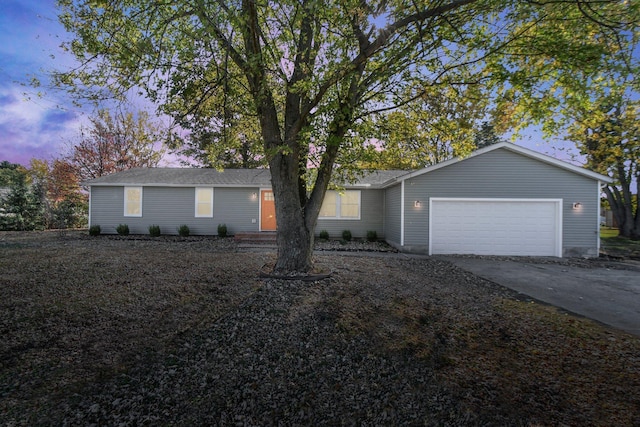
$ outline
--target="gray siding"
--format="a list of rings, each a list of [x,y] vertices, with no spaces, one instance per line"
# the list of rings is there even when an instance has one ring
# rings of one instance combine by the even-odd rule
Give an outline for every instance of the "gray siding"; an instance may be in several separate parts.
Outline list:
[[[258,231],[258,209],[259,201],[251,198],[251,193],[258,193],[259,188],[214,188],[213,218],[195,218],[195,187],[143,187],[142,217],[124,217],[124,186],[93,186],[91,190],[91,225],[100,225],[102,232],[107,234],[116,233],[117,224],[128,224],[131,234],[147,234],[149,226],[155,224],[160,226],[162,234],[177,234],[177,228],[185,223],[193,235],[216,235],[218,224],[225,223],[230,234],[240,231]],[[254,217],[257,221],[252,223]]]
[[[506,150],[496,150],[476,157],[472,157],[444,168],[409,179],[405,183],[405,246],[409,249],[426,251],[428,247],[428,232],[429,198],[434,197],[511,198],[550,198],[563,199],[563,256],[584,255],[597,256],[598,235],[597,226],[599,205],[597,181]],[[582,202],[582,207],[579,211],[572,208],[573,202]],[[423,205],[418,208],[414,207],[415,200],[420,200]]]
[[[389,188],[385,192],[385,217],[384,222],[385,240],[389,243],[397,247],[401,242],[401,185],[399,184]]]
[[[349,230],[354,238],[365,238],[367,231],[372,230],[376,231],[377,235],[381,239],[385,237],[384,222],[384,190],[361,190],[361,211],[360,220],[328,219],[318,219],[315,233],[318,234],[323,230],[327,231],[331,237],[340,237],[343,230]]]

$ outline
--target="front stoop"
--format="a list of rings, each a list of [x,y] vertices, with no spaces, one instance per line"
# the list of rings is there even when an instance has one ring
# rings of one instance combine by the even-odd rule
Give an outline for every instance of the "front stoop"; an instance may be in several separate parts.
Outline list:
[[[239,243],[255,243],[272,244],[276,244],[276,240],[277,232],[242,232],[234,234],[234,240]]]

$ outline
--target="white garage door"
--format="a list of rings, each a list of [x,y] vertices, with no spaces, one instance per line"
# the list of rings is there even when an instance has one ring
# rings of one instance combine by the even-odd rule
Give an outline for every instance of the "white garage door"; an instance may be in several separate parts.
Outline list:
[[[558,199],[464,199],[432,198],[430,202],[429,245],[431,254],[467,254],[490,255],[544,256],[561,256],[562,222],[562,201]]]

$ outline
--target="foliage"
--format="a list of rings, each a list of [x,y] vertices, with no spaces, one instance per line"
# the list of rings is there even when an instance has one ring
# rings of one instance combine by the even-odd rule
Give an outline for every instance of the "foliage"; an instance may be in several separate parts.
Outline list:
[[[86,224],[88,207],[86,194],[82,193],[77,177],[69,163],[58,159],[48,162],[44,160],[33,158],[30,162],[29,168],[2,162],[12,173],[3,175],[7,180],[9,190],[14,195],[5,198],[5,204],[4,208],[8,215],[1,220],[3,228],[16,229],[30,229],[52,228],[63,229],[81,227]],[[0,172],[6,169],[0,168]]]
[[[126,224],[119,224],[116,228],[116,232],[120,235],[124,236],[128,236],[130,231],[128,225]]]
[[[188,237],[190,234],[190,230],[188,226],[189,225],[183,224],[178,227],[178,232],[179,236],[184,237]]]
[[[0,163],[0,187],[11,187],[20,183],[26,174],[26,169],[22,166],[18,164],[14,164],[5,160]]]
[[[473,141],[473,145],[478,149],[483,148],[506,141],[506,140],[497,135],[494,125],[488,122],[484,121],[481,125],[480,129],[475,133]]]
[[[150,236],[155,237],[159,237],[161,234],[161,230],[159,225],[150,225],[148,228],[148,229]]]
[[[89,235],[92,236],[96,236],[100,235],[101,231],[101,229],[100,225],[91,225],[93,226],[89,227]]]
[[[107,110],[99,110],[90,120],[90,126],[81,129],[79,141],[72,146],[71,151],[66,159],[73,167],[78,177],[82,181],[137,167],[156,167],[163,156],[163,151],[155,146],[166,138],[160,125],[153,122],[147,112],[141,111],[135,115],[130,112],[125,113],[119,112],[113,114]]]
[[[227,237],[227,232],[228,232],[226,224],[219,224],[217,227],[217,232],[218,236],[223,238],[226,237]]]
[[[640,102],[626,98],[612,89],[608,94],[591,100],[589,109],[576,113],[576,119],[569,127],[569,136],[578,146],[587,159],[587,166],[597,171],[610,176],[615,180],[614,185],[605,186],[604,190],[622,236],[640,240],[640,212],[637,207],[640,187]],[[635,183],[635,195],[632,187]]]
[[[528,74],[527,61],[547,61],[549,69],[587,65],[595,69],[609,47],[602,39],[632,27],[608,22],[628,22],[618,14],[639,9],[634,3],[609,0],[585,7],[583,1],[525,2],[510,0],[458,0],[418,2],[409,7],[403,2],[302,1],[262,2],[179,2],[159,3],[153,0],[107,2],[60,0],[60,19],[74,38],[63,44],[82,64],[71,71],[55,74],[55,82],[78,96],[97,100],[112,96],[124,98],[134,87],[183,127],[220,120],[219,104],[222,98],[224,123],[241,128],[245,118],[260,130],[262,151],[271,170],[278,222],[278,259],[274,268],[278,272],[309,272],[312,268],[311,241],[324,196],[337,164],[344,170],[356,169],[363,142],[378,136],[359,133],[357,128],[368,116],[455,88],[480,87],[492,80],[513,86],[533,86],[538,76]],[[307,167],[312,164],[317,170],[312,186],[307,190]],[[223,108],[231,92],[240,107],[232,110]],[[223,135],[210,139],[224,144],[234,139]]]
[[[549,25],[534,26],[527,30],[534,46],[541,42],[556,43],[560,51],[555,59],[541,51],[533,59],[515,55],[504,57],[499,67],[521,67],[522,73],[538,76],[540,83],[535,85],[512,73],[505,79],[506,84],[499,87],[500,98],[496,112],[500,126],[519,129],[532,122],[540,124],[548,137],[561,135],[575,143],[589,168],[613,178],[615,184],[606,186],[604,190],[620,227],[620,233],[625,236],[640,239],[640,215],[635,207],[640,187],[632,188],[638,182],[640,158],[639,108],[638,95],[640,91],[640,61],[636,53],[640,42],[638,23],[640,19],[640,2],[595,2],[588,5],[592,19],[577,27],[569,24],[583,17],[581,10],[548,10],[553,14],[564,17],[565,21],[552,29]]]
[[[379,135],[380,143],[368,145],[369,156],[364,156],[365,160],[373,159],[361,166],[368,169],[416,169],[435,164],[459,156],[468,155],[474,148],[475,122],[484,116],[488,98],[476,85],[465,88],[455,87],[446,88],[442,87],[422,89],[422,95],[414,102],[407,104],[392,112],[378,115],[374,120],[372,134]]]
[[[347,242],[351,241],[352,239],[352,234],[350,230],[343,230],[341,234],[343,240]]]
[[[329,238],[329,234],[327,230],[321,230],[319,234],[319,239],[326,240],[330,239]]]
[[[376,242],[378,239],[377,232],[374,230],[368,230],[366,233],[366,240],[370,242]]]
[[[14,230],[18,231],[37,230],[41,230],[45,228],[47,222],[45,214],[46,211],[43,186],[38,183],[31,185],[27,184],[27,174],[14,175],[15,180],[6,196],[0,200],[0,230]]]

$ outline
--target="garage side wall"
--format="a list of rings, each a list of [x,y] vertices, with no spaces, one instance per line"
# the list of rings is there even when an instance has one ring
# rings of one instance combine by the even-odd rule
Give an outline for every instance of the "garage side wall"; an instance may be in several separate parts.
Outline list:
[[[203,218],[195,218],[195,187],[143,187],[141,217],[124,217],[124,186],[93,186],[91,190],[91,225],[99,225],[103,234],[115,234],[118,224],[128,224],[131,234],[148,234],[149,225],[159,225],[162,234],[177,234],[177,228],[184,223],[188,226],[192,235],[217,235],[217,224],[226,224],[230,234],[242,231],[258,231],[259,200],[252,198],[252,194],[258,192],[259,188],[214,188],[213,217]]]
[[[404,232],[405,250],[419,252],[428,252],[429,233],[429,198],[434,197],[461,198],[504,198],[521,199],[525,198],[562,199],[562,256],[598,256],[598,216],[599,206],[597,181],[522,155],[505,150],[495,150],[415,177],[405,181],[405,197],[404,201],[405,215]],[[572,209],[575,202],[581,203],[580,209]],[[421,201],[417,207],[415,201]]]
[[[400,247],[401,243],[401,185],[399,184],[389,188],[385,192],[385,211],[384,218],[385,240],[390,244],[396,247]]]

